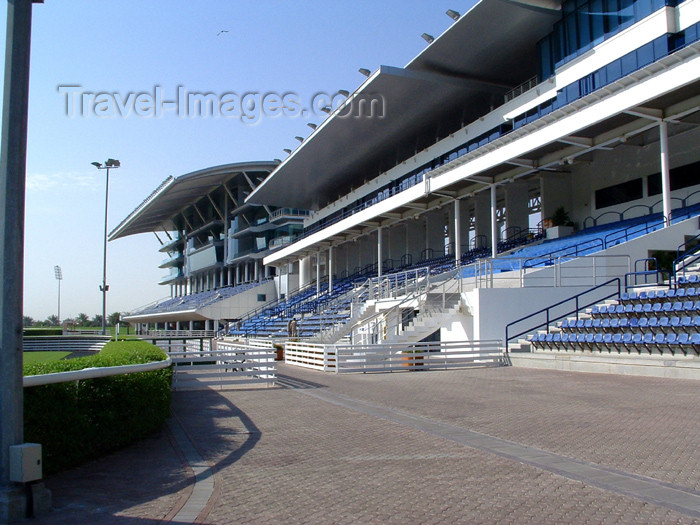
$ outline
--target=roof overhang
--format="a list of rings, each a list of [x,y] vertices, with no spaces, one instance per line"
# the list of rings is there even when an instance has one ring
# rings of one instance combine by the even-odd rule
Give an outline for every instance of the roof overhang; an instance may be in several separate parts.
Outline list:
[[[493,105],[502,103],[505,92],[531,77],[535,69],[535,44],[550,31],[561,14],[546,1],[483,0],[455,23],[404,68],[382,66],[372,75],[335,111],[248,197],[247,202],[281,205],[316,210],[391,166],[385,159],[402,160],[416,154],[416,145],[435,138],[436,129],[446,122],[468,123],[479,117]],[[380,99],[384,107],[382,113],[357,116],[359,103]]]
[[[270,172],[278,165],[274,162],[264,161],[234,163],[208,168],[183,175],[177,178],[170,176],[126,218],[109,234],[109,241],[135,234],[151,232],[164,229],[169,230],[173,229],[172,219],[184,209],[218,188],[234,177],[244,172],[257,171]]]

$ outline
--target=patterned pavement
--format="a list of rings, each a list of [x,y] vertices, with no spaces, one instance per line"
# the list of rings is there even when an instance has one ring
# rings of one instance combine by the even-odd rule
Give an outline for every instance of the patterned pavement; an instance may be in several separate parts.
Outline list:
[[[700,382],[509,368],[338,376],[280,365],[278,388],[175,393],[173,404],[174,419],[214,474],[213,490],[201,505],[196,522],[213,524],[248,523],[700,523],[700,452]],[[141,524],[172,520],[188,504],[192,508],[194,475],[173,432],[165,429],[162,434],[111,456],[46,480],[54,495],[54,511],[33,523],[96,523]],[[592,468],[628,484],[624,486],[588,478]],[[533,448],[548,460],[533,463],[528,455]],[[577,477],[576,467],[587,467]]]

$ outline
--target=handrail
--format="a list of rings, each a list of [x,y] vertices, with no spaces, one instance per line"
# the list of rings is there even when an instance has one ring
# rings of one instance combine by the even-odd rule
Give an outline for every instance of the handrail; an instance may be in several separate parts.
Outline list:
[[[314,280],[292,291],[288,291],[284,298],[274,299],[266,303],[247,313],[240,321],[244,322],[264,311],[279,305],[284,302],[288,302],[291,297],[316,285],[316,281]],[[327,281],[327,275],[321,279],[321,284]]]
[[[600,238],[594,238],[576,244],[568,246],[540,255],[531,257],[525,260],[522,267],[529,268],[541,265],[552,265],[554,259],[560,259],[564,257],[577,257],[587,254],[583,252],[596,248],[599,244],[601,250],[604,249],[604,241]],[[536,264],[529,261],[538,261]],[[585,249],[583,245],[589,245]]]
[[[608,248],[613,241],[618,241],[616,244],[619,244],[619,242],[622,238],[619,234],[624,234],[624,242],[628,241],[631,233],[637,233],[644,230],[644,233],[649,233],[658,229],[658,226],[663,226],[664,222],[662,219],[660,224],[657,223],[658,219],[654,219],[650,217],[641,224],[634,224],[622,229],[611,232],[604,237],[604,247]],[[619,237],[613,237],[617,235]]]
[[[621,240],[628,241],[631,234],[643,231],[647,233],[658,230],[658,228],[664,224],[661,219],[649,217],[647,220],[611,232],[602,237],[597,237],[572,245],[564,247],[542,255],[531,257],[528,261],[540,260],[537,265],[545,264],[544,258],[549,256],[549,264],[552,264],[552,260],[557,253],[559,258],[570,256],[576,257],[587,254],[585,252],[599,245],[601,250],[606,249],[619,243]],[[533,263],[526,262],[525,267],[532,267]]]
[[[700,255],[695,256],[700,250],[700,244],[688,250],[674,260],[672,265],[673,273],[673,279],[677,287],[678,277],[678,273],[682,272],[683,277],[685,275],[686,267],[700,259]]]
[[[456,285],[457,291],[461,292],[462,279],[458,275],[460,268],[443,273],[435,279],[431,281],[429,271],[424,281],[416,282],[415,288],[402,299],[399,303],[388,309],[376,312],[370,316],[355,323],[351,328],[350,333],[354,332],[358,327],[370,324],[378,318],[390,319],[395,317],[395,313],[400,313],[404,305],[417,301],[419,302],[416,309],[421,311],[421,315],[434,311],[427,308],[427,300],[429,295],[435,293],[441,286],[443,297],[443,308],[445,303],[446,287]],[[399,326],[403,323],[404,320],[402,316],[396,324],[386,325],[387,333],[395,328],[398,330]],[[372,331],[368,330],[364,337],[377,336],[376,332]]]
[[[660,282],[662,284],[664,274],[669,275],[669,272],[659,268],[657,259],[654,256],[649,258],[639,259],[635,261],[634,270],[633,272],[629,272],[624,275],[624,280],[625,294],[631,288],[649,286],[659,286]],[[646,282],[646,276],[652,276],[656,277],[656,282],[648,283]],[[641,276],[645,278],[644,284],[639,285],[636,278]],[[644,269],[639,271],[638,267],[639,263],[644,263]],[[634,277],[634,284],[629,283],[630,277]],[[654,269],[650,269],[650,263],[654,262]],[[668,286],[670,289],[671,285],[669,280]]]
[[[151,371],[170,367],[173,363],[169,356],[165,360],[148,363],[107,367],[93,367],[80,370],[38,375],[28,376],[23,376],[23,386],[27,387],[40,386],[65,382],[99,378],[132,373]]]
[[[505,326],[505,350],[508,354],[508,344],[510,340],[531,332],[545,326],[549,332],[549,324],[576,312],[577,319],[580,310],[594,305],[599,302],[617,296],[618,300],[621,295],[621,282],[619,276],[601,284],[544,308],[509,323]],[[611,294],[584,305],[580,305],[579,298],[596,290],[610,285],[614,283],[617,283],[617,291]],[[509,329],[516,324],[531,318],[542,313],[546,313],[546,321],[509,337]],[[575,301],[575,309],[571,311],[554,318],[550,318],[550,309],[561,305],[571,301]]]
[[[696,246],[700,246],[700,234],[697,234],[691,238],[686,240],[677,247],[677,257],[680,257],[682,252],[681,253],[681,249],[682,247],[684,253],[696,247]],[[692,248],[688,248],[688,244],[698,239],[698,243]]]

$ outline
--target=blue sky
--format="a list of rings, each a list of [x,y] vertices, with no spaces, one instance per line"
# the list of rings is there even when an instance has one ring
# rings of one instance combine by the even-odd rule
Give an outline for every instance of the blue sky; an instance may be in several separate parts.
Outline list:
[[[161,87],[166,98],[173,98],[179,85],[190,91],[243,94],[250,92],[297,93],[304,105],[318,92],[354,91],[365,78],[357,71],[360,66],[374,71],[379,65],[403,66],[427,45],[420,36],[424,31],[437,37],[453,22],[444,12],[452,8],[464,14],[474,2],[470,0],[403,0],[309,1],[303,2],[210,0],[204,3],[179,0],[50,0],[34,6],[28,148],[25,247],[25,314],[41,320],[57,311],[54,264],[63,267],[61,318],[101,312],[102,245],[104,222],[104,174],[89,164],[112,157],[120,160],[123,166],[110,175],[109,227],[110,231],[166,178],[223,163],[284,158],[283,149],[298,146],[294,136],[311,134],[306,122],[320,122],[319,116],[263,118],[254,126],[233,118],[180,117],[168,110],[158,117],[125,116],[66,115],[66,96],[57,87],[77,84],[82,91],[115,93],[122,97]],[[132,310],[169,294],[169,289],[156,284],[167,271],[156,268],[164,257],[153,234],[143,234],[108,243],[108,312]]]

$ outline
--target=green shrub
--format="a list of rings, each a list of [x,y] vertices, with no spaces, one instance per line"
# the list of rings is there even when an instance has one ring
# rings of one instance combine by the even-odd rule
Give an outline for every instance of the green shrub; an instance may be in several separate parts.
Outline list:
[[[152,434],[162,427],[170,411],[172,368],[35,387],[24,388],[24,410],[25,442],[42,443],[45,475],[58,472],[124,447]],[[143,341],[109,342],[100,353],[92,356],[46,363],[29,364],[24,367],[25,376],[100,367],[147,363],[167,359],[166,354],[158,348]]]
[[[23,333],[24,337],[47,336],[59,336],[63,335],[63,329],[60,327],[56,327],[54,328],[24,328]]]

